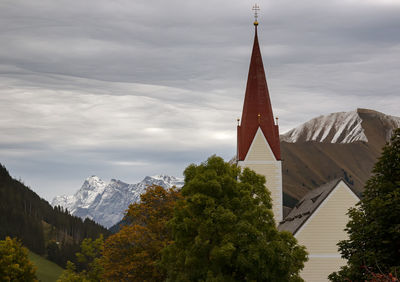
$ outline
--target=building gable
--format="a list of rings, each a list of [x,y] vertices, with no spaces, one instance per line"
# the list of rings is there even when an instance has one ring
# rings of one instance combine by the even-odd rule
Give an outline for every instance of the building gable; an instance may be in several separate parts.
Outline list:
[[[291,232],[292,234],[296,234],[298,231],[308,220],[325,200],[330,194],[342,181],[358,200],[359,198],[351,189],[342,179],[335,179],[317,188],[310,191],[302,198],[299,201],[280,224],[278,228],[282,231],[283,230]]]
[[[245,161],[276,161],[275,157],[267,140],[262,131],[260,127],[259,127],[253,140],[251,144],[248,152],[246,156]]]
[[[348,238],[347,234],[344,230],[349,218],[347,214],[349,208],[354,207],[359,200],[359,198],[343,180],[339,179],[328,183],[318,188],[311,191],[299,201],[298,205],[294,208],[280,225],[278,229],[283,230],[291,231],[297,239],[299,244],[305,246],[309,254],[309,259],[305,264],[304,268],[300,274],[303,279],[308,282],[315,282],[328,281],[328,275],[333,272],[339,270],[346,262],[339,253],[337,243]]]
[[[347,235],[344,229],[349,219],[347,212],[350,207],[354,207],[359,200],[358,196],[348,187],[345,182],[341,180],[337,184],[313,213],[309,216],[304,224],[294,234],[296,238],[306,246],[310,254],[330,254],[337,253],[338,249],[336,244],[341,240],[347,239]]]

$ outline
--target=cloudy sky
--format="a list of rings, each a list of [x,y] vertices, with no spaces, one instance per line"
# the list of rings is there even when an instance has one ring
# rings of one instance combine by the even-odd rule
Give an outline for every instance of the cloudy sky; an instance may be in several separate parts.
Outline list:
[[[42,197],[51,200],[55,195],[75,193],[86,177],[95,174],[105,180],[115,178],[130,183],[140,181],[144,176],[162,173],[179,176],[188,164],[201,162],[214,153],[229,160],[235,153],[236,118],[240,117],[254,32],[252,11],[253,1],[205,0],[201,1],[163,0],[87,0],[83,1],[59,0],[0,0],[0,161],[14,177],[21,179]],[[359,107],[370,108],[392,115],[399,115],[400,97],[400,0],[269,0],[260,1],[259,36],[275,116],[279,116],[282,133],[318,115],[353,110]]]

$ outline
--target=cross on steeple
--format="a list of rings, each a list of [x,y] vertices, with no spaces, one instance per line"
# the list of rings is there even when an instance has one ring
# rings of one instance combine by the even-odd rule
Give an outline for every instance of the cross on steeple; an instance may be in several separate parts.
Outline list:
[[[255,30],[253,48],[250,63],[245,96],[242,114],[238,128],[238,161],[244,161],[259,128],[261,129],[277,161],[281,160],[280,150],[279,131],[277,123],[273,115],[271,103],[264,69],[257,33],[257,28],[258,22],[254,22]],[[259,7],[256,3],[253,8],[256,18],[258,15]]]
[[[258,25],[258,20],[257,22],[258,16],[258,11],[260,11],[260,9],[258,5],[256,4],[255,3],[252,9],[254,12],[254,16],[255,20],[254,24],[257,25]]]

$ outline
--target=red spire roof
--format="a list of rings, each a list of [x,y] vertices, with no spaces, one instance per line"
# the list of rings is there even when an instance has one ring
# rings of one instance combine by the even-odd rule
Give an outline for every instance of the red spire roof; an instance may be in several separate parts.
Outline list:
[[[279,132],[278,125],[275,125],[264,69],[258,41],[257,30],[257,22],[255,22],[255,34],[251,60],[249,70],[246,90],[241,122],[237,129],[238,137],[238,160],[243,161],[247,154],[251,144],[259,127],[260,127],[270,146],[277,160],[281,160],[280,151]]]

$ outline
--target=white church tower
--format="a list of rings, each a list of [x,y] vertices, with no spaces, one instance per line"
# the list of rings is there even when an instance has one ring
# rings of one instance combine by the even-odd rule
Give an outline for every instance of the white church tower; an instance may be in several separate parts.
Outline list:
[[[257,18],[254,23],[255,29],[255,34],[246,90],[241,121],[237,128],[237,155],[238,165],[242,167],[247,167],[266,177],[266,187],[271,193],[274,217],[277,226],[282,220],[283,215],[282,210],[282,174],[280,148],[279,134],[279,130],[274,118],[271,105],[263,64],[258,41],[257,30],[258,23]]]

